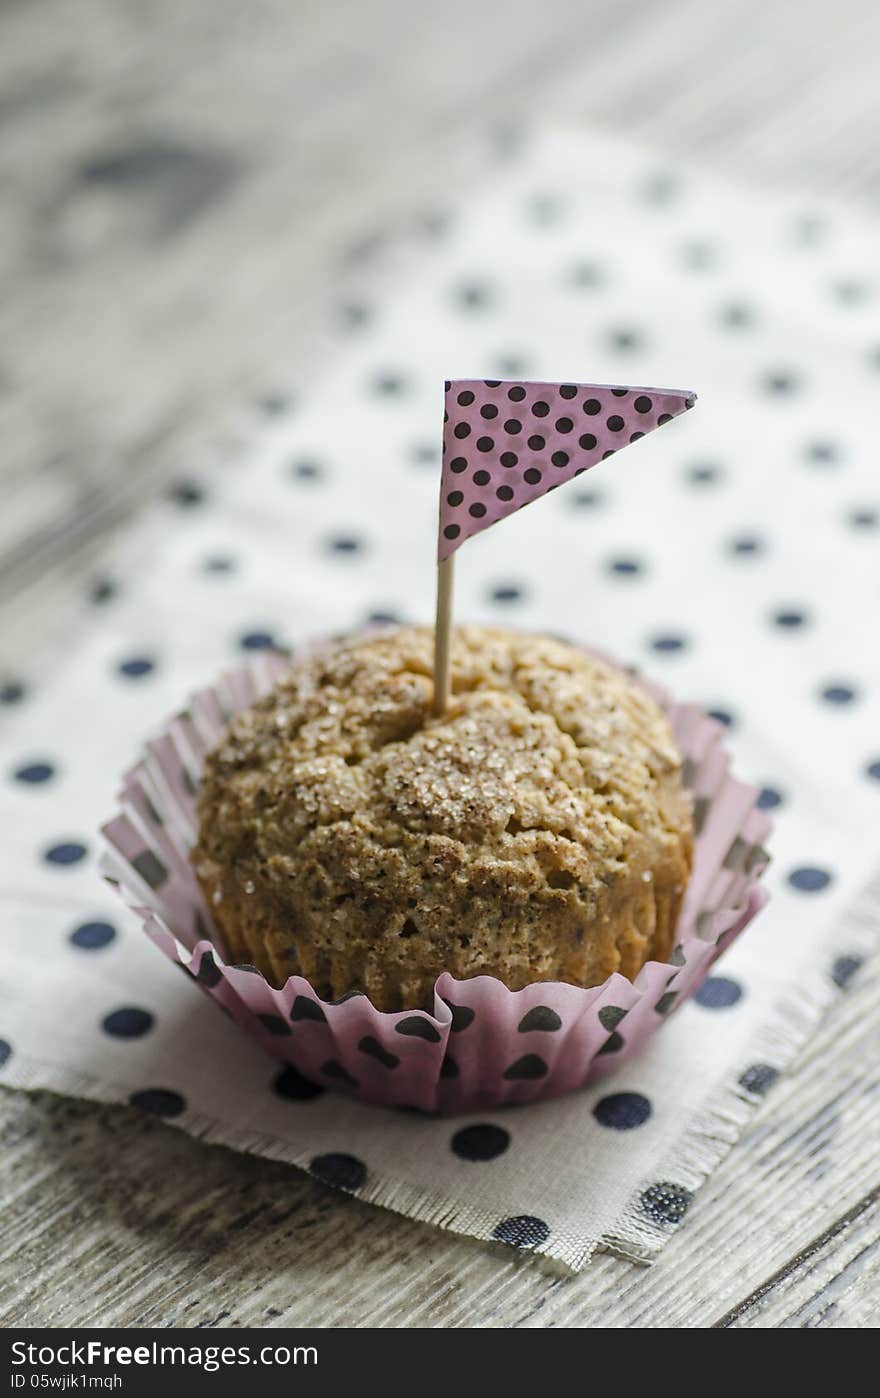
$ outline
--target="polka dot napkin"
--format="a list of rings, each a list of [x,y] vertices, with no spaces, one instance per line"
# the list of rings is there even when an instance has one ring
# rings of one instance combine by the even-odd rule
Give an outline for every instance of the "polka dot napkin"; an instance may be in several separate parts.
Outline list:
[[[869,903],[850,911],[878,861],[880,659],[870,641],[880,579],[880,490],[876,467],[876,400],[880,382],[880,285],[876,285],[876,231],[834,211],[745,193],[619,147],[565,135],[540,140],[482,186],[352,321],[349,339],[290,410],[272,416],[246,454],[184,481],[123,543],[93,599],[94,617],[41,690],[29,695],[11,675],[3,688],[4,914],[0,1078],[8,1084],[128,1102],[209,1140],[292,1162],[361,1197],[428,1221],[581,1266],[599,1242],[648,1260],[686,1216],[694,1190],[727,1148],[829,1002],[856,973],[877,924]],[[449,1121],[382,1111],[337,1099],[269,1060],[160,956],[98,878],[96,826],[113,810],[115,785],[145,736],[193,689],[248,652],[382,617],[431,617],[443,378],[489,376],[686,385],[699,393],[698,410],[470,541],[459,561],[457,615],[567,632],[643,666],[680,697],[700,701],[727,725],[740,776],[757,782],[776,817],[769,907],[642,1057],[594,1088],[535,1107]]]

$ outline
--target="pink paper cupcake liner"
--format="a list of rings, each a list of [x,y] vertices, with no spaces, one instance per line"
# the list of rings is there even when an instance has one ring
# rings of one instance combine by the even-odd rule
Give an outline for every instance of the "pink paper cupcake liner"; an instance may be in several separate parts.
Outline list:
[[[192,695],[188,709],[174,716],[123,780],[118,811],[103,829],[109,845],[103,868],[152,941],[273,1056],[293,1066],[307,1079],[373,1104],[455,1114],[538,1101],[566,1093],[606,1075],[639,1053],[668,1016],[697,990],[719,957],[767,901],[758,881],[769,860],[764,847],[772,822],[757,805],[758,789],[734,778],[723,743],[724,727],[693,705],[675,703],[655,685],[642,681],[665,709],[684,760],[684,780],[694,799],[695,859],[669,962],[647,962],[633,983],[615,972],[600,987],[584,988],[558,982],[539,982],[515,992],[490,975],[460,981],[445,972],[435,982],[433,1011],[381,1012],[360,992],[336,1002],[323,1001],[304,977],[293,976],[277,990],[253,967],[229,964],[187,856],[196,838],[196,793],[205,755],[219,740],[230,718],[268,690],[290,662],[268,653]]]

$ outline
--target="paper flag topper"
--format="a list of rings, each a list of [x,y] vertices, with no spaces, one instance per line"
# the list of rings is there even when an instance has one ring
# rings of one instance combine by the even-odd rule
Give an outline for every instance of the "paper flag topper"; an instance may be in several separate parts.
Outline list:
[[[444,562],[465,540],[608,457],[693,406],[696,395],[685,391],[583,384],[472,380],[446,381],[438,561]]]

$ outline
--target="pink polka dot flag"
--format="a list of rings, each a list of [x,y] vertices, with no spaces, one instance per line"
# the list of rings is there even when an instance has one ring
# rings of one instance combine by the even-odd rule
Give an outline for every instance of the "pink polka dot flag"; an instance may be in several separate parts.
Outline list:
[[[438,559],[442,563],[468,538],[605,459],[693,406],[696,395],[686,391],[584,384],[477,380],[446,381]]]

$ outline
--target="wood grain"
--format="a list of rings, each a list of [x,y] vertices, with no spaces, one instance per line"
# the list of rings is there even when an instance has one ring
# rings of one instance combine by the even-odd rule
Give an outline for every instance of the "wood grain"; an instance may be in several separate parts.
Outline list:
[[[880,9],[866,0],[704,3],[700,0],[507,0],[501,25],[497,6],[454,0],[430,8],[393,0],[254,0],[245,8],[224,0],[154,0],[34,0],[0,6],[0,175],[5,216],[0,221],[0,626],[3,674],[39,672],[66,638],[116,530],[171,480],[205,469],[357,324],[357,283],[401,228],[427,238],[459,188],[534,118],[608,126],[758,183],[803,188],[805,202],[829,194],[880,205],[880,143],[876,139]],[[576,1278],[547,1273],[529,1259],[446,1235],[337,1195],[288,1168],[209,1147],[124,1110],[50,1098],[0,1094],[1,1305],[5,1324],[680,1328],[807,1328],[875,1326],[880,1285],[877,1042],[880,976],[868,966],[696,1200],[655,1266],[647,1272],[606,1255]]]

